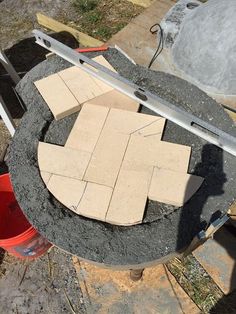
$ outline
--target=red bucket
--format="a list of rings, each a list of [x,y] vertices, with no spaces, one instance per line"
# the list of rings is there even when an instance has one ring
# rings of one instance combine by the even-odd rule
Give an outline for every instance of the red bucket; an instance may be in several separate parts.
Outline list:
[[[19,206],[15,198],[10,179],[9,174],[5,174],[0,176],[0,246],[13,255],[20,258],[35,258],[40,256],[44,254],[52,245],[33,228],[27,220]]]

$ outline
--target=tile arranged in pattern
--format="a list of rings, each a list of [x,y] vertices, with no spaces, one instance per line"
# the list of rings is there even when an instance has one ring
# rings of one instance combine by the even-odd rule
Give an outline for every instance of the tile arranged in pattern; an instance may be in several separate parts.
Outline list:
[[[87,152],[72,149],[42,142],[39,142],[38,149],[38,162],[40,171],[48,172],[66,177],[78,179],[82,179],[90,160],[91,154]]]

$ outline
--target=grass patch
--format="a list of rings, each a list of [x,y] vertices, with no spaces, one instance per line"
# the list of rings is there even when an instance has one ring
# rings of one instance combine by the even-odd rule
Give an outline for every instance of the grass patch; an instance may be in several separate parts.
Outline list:
[[[133,18],[142,12],[144,8],[133,4],[125,0],[74,0],[73,6],[76,11],[78,15],[78,19],[73,23],[73,27],[75,27],[79,30],[90,35],[91,36],[103,41],[107,41],[109,38],[120,30],[130,22],[132,18]]]
[[[82,12],[87,12],[94,9],[94,7],[95,9],[98,3],[98,0],[74,0],[73,3],[74,7]]]
[[[229,302],[225,302],[225,297],[223,293],[220,289],[206,272],[195,258],[191,255],[190,255],[182,260],[177,259],[177,258],[167,264],[169,271],[174,275],[176,279],[185,291],[190,297],[198,306],[202,311],[203,313],[221,313],[219,314],[233,313],[232,308],[234,312],[235,300],[234,304]],[[220,312],[218,312],[218,307],[222,307]],[[217,309],[217,311],[213,311],[214,308]]]

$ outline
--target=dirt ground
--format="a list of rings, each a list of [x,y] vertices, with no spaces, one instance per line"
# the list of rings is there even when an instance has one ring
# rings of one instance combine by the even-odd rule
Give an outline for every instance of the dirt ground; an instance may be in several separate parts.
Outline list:
[[[62,313],[85,313],[82,295],[73,264],[70,255],[64,253],[56,248],[52,248],[49,252],[42,257],[32,261],[22,261],[10,256],[7,254],[1,256],[0,275],[0,313],[5,314],[16,313],[23,314],[32,313],[30,314],[43,313],[47,314]]]
[[[35,53],[35,47],[32,40],[23,40],[30,37],[32,29],[38,28],[35,16],[36,12],[41,12],[78,29],[98,39],[105,41],[127,24],[133,17],[142,12],[143,8],[134,5],[125,0],[103,0],[99,1],[91,0],[64,1],[32,0],[0,0],[0,48],[4,49],[12,47],[16,48],[7,50],[7,54],[21,76],[44,58],[45,52],[41,50]],[[70,256],[53,247],[50,253],[35,261],[28,263],[19,261],[1,251],[0,258],[0,313],[85,313],[83,300],[74,269]],[[190,256],[182,261],[175,260],[167,265],[170,270],[184,289],[201,309],[203,313],[208,313],[217,301],[222,298],[223,294],[194,258]],[[5,71],[0,66],[0,91],[14,118],[18,124],[24,112],[14,92],[12,82],[6,75]],[[1,162],[1,158],[10,140],[9,134],[1,120],[0,121],[0,174],[7,171],[5,163]]]

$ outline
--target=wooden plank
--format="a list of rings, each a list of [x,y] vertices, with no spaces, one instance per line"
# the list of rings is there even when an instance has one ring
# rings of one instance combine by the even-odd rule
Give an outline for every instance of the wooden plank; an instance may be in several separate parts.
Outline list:
[[[39,13],[36,14],[36,15],[38,23],[44,27],[49,29],[55,32],[60,32],[65,31],[70,33],[78,40],[81,45],[91,47],[95,47],[103,45],[103,42],[92,37],[75,29],[55,20],[43,14]]]
[[[130,2],[136,5],[143,6],[141,7],[147,8],[152,4],[154,3],[154,0],[127,0]],[[163,0],[167,3],[172,3],[170,2],[174,3],[178,1],[176,0]],[[161,0],[159,1],[162,2]]]
[[[163,1],[159,0],[153,2],[144,12],[135,18],[124,28],[119,32],[112,37],[108,42],[108,44],[118,46],[133,59],[136,63],[147,67],[155,52],[157,47],[157,42],[156,35],[151,34],[149,30],[152,25],[158,22],[160,22],[165,15],[174,4],[176,2],[170,1]]]
[[[137,5],[141,6],[145,8],[149,7],[152,3],[154,1],[150,0],[127,0],[130,2],[136,5]]]
[[[193,253],[194,256],[215,282],[220,289],[225,293],[223,294],[228,294],[233,291],[236,287],[236,278],[234,274],[235,269],[236,249],[235,251],[236,242],[236,237],[225,228],[223,227],[215,234],[213,239],[210,239],[197,249]]]
[[[225,110],[232,119],[236,122],[236,112],[235,112],[231,110],[225,109]]]

